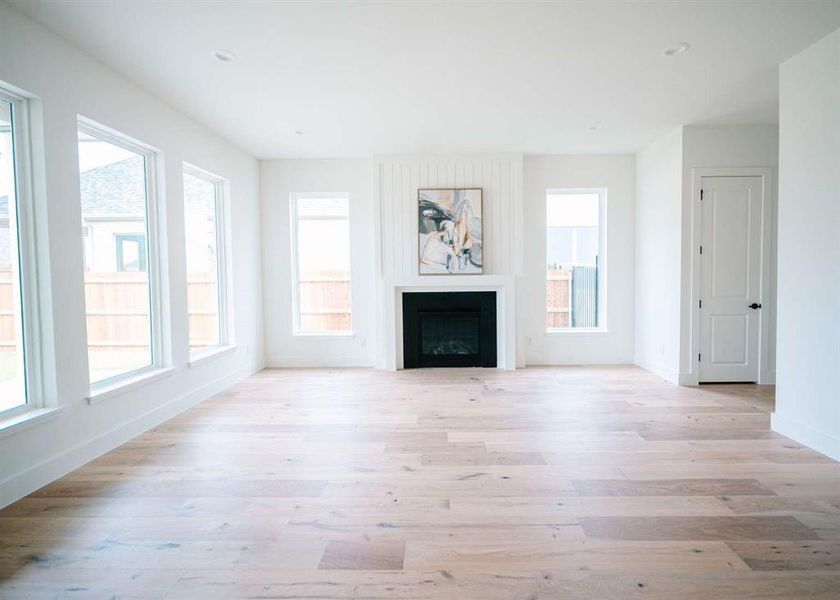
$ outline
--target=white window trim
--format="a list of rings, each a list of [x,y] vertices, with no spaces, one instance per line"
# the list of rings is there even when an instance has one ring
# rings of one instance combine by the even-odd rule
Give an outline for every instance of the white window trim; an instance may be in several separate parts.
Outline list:
[[[103,401],[123,394],[138,388],[172,375],[175,371],[174,367],[163,367],[161,368],[148,368],[133,371],[117,378],[111,378],[100,383],[91,389],[90,395],[87,398],[88,404],[97,404]],[[101,384],[112,380],[117,379],[113,383],[104,385]]]
[[[227,214],[229,181],[222,177],[188,163],[184,162],[182,166],[183,174],[188,174],[214,185],[215,201],[215,213],[217,276],[217,288],[219,343],[214,346],[195,351],[189,351],[189,326],[187,330],[187,341],[189,358],[189,364],[194,365],[214,356],[226,353],[229,349],[236,348],[233,343],[229,325],[231,321],[229,309],[229,300],[230,296],[229,283],[231,279],[228,272],[227,245]]]
[[[19,432],[23,431],[33,426],[53,419],[61,414],[62,408],[54,405],[53,407],[31,408],[27,411],[8,416],[5,411],[0,416],[0,439]]]
[[[150,312],[151,364],[96,382],[90,382],[89,403],[93,404],[103,399],[111,397],[168,374],[171,370],[170,326],[167,319],[168,295],[164,283],[165,279],[162,241],[165,237],[159,215],[164,211],[159,204],[160,197],[156,173],[162,157],[160,151],[153,147],[85,117],[78,116],[78,131],[85,133],[143,156],[146,174],[146,233]]]
[[[237,349],[237,345],[228,345],[224,346],[216,346],[198,351],[191,354],[189,362],[187,363],[189,367],[196,367],[215,358],[235,352]]]
[[[344,331],[302,331],[300,325],[300,305],[298,243],[298,229],[297,200],[307,198],[342,198],[348,201],[348,214],[346,218],[349,230],[350,224],[350,196],[347,192],[333,193],[290,193],[290,233],[291,255],[292,293],[292,336],[303,338],[327,338],[331,337],[346,338],[356,337],[353,328],[354,323],[352,305],[352,240],[348,249],[351,268],[351,329]],[[328,220],[339,220],[329,216]]]
[[[547,220],[548,212],[548,195],[598,194],[599,200],[599,254],[600,262],[598,266],[598,312],[600,324],[596,327],[577,328],[575,327],[555,328],[544,327],[544,334],[548,336],[560,335],[601,334],[609,333],[607,309],[607,222],[606,218],[607,208],[607,188],[547,188],[544,195],[544,233],[546,241],[544,245],[544,263],[547,263],[547,238],[548,224]],[[542,276],[543,286],[543,309],[544,321],[547,314],[547,279],[544,272]]]
[[[33,168],[34,162],[33,152],[31,102],[32,98],[21,91],[0,83],[0,99],[12,105],[12,129],[14,153],[15,199],[20,285],[21,289],[22,331],[22,344],[24,355],[25,404],[0,412],[0,434],[5,435],[45,420],[48,415],[58,414],[57,397],[47,393],[54,388],[47,383],[47,340],[42,324],[49,321],[45,317],[49,302],[44,296],[49,290],[42,287],[41,259],[39,255],[44,252],[40,234],[46,239],[49,234],[38,225]]]

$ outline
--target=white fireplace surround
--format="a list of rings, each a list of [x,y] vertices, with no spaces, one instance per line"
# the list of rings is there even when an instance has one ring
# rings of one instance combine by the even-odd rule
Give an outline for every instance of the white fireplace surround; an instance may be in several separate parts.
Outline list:
[[[430,276],[400,280],[387,280],[382,283],[383,304],[382,327],[381,335],[383,355],[380,356],[380,367],[389,370],[398,370],[403,368],[403,341],[402,294],[406,292],[445,292],[496,291],[497,339],[497,369],[514,370],[516,366],[516,300],[515,277],[511,275],[470,275],[468,276]]]

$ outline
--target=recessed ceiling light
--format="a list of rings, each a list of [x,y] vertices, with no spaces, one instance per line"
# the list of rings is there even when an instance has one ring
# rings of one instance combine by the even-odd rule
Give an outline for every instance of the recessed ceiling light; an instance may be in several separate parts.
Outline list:
[[[236,55],[232,51],[225,49],[215,49],[212,54],[215,58],[223,62],[230,62],[236,59]]]
[[[668,47],[663,50],[663,54],[666,56],[675,56],[684,53],[689,50],[690,44],[683,42]]]

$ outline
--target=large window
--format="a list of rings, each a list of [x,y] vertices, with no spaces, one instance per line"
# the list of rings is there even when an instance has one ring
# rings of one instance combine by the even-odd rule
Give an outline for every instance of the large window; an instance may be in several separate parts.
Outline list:
[[[603,268],[604,248],[603,237],[605,190],[548,190],[546,198],[547,247],[546,252],[546,324],[548,330],[560,330],[572,328],[603,328]]]
[[[317,195],[301,194],[291,196],[292,245],[294,280],[294,328],[296,334],[347,334],[352,329],[351,302],[349,200],[346,195]]]
[[[222,223],[224,186],[222,180],[192,166],[185,165],[183,178],[186,242],[187,287],[190,355],[194,357],[227,343],[226,327],[225,323],[224,228]]]
[[[25,154],[22,147],[26,142],[25,137],[26,101],[0,89],[0,412],[24,409],[29,401],[29,389],[28,364],[32,349],[26,326],[28,320],[35,316],[27,313],[27,298],[34,290],[27,289],[26,264],[22,252],[35,249],[28,243],[24,215],[24,194]]]
[[[154,155],[148,148],[85,121],[79,123],[78,142],[85,269],[85,294],[90,384],[111,384],[128,375],[133,375],[160,365],[160,338],[155,257]]]

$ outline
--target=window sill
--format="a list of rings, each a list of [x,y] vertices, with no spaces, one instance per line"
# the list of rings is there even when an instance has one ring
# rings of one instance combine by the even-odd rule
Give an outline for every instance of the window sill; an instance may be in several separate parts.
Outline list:
[[[567,328],[549,329],[545,330],[545,335],[549,336],[575,334],[608,334],[609,330],[605,328],[575,328],[571,327]]]
[[[122,394],[145,385],[169,376],[176,370],[172,367],[165,367],[146,372],[136,376],[128,378],[107,386],[92,388],[90,394],[87,398],[88,404],[92,405]]]
[[[192,355],[187,364],[190,367],[194,367],[216,358],[233,352],[237,349],[237,345],[229,345],[225,346],[221,346]]]
[[[50,420],[58,416],[62,409],[61,407],[50,407],[25,411],[6,418],[0,418],[0,438],[25,430],[33,426]]]
[[[356,334],[351,331],[347,332],[294,332],[292,337],[299,338],[355,338]]]

